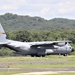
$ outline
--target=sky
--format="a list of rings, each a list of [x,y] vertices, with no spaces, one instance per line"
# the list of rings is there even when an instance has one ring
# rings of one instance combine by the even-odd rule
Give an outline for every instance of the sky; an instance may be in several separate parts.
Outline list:
[[[21,15],[25,15],[23,16],[28,15],[34,17],[34,16],[38,16],[48,20],[50,19],[57,18],[62,18],[75,19],[75,0],[1,0],[0,3],[0,15],[2,15],[6,13],[11,13]]]

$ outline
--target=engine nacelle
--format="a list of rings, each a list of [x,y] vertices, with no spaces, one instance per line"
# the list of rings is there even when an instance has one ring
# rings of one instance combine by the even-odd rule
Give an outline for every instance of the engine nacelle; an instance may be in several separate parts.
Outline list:
[[[67,44],[64,42],[62,43],[58,43],[57,46],[63,46]]]

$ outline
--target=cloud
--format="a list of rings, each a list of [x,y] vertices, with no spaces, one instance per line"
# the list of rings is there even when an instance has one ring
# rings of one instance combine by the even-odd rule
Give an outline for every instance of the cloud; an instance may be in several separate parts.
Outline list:
[[[59,6],[58,11],[60,14],[66,14],[71,12],[75,12],[75,1],[73,2],[69,0],[69,1],[59,3],[58,6]]]
[[[0,3],[0,14],[3,13],[9,12],[12,13],[24,15],[37,16],[38,16],[48,19],[48,18],[59,17],[67,17],[71,18],[68,16],[74,17],[75,15],[74,16],[75,10],[75,0],[1,0]]]
[[[9,11],[13,10],[17,10],[19,8],[21,8],[19,7],[23,5],[28,3],[27,2],[26,0],[17,0],[19,1],[15,0],[2,0],[0,4],[0,10],[5,11],[3,10],[7,11],[5,10],[11,10]]]
[[[16,10],[17,8],[18,7],[14,7],[10,5],[2,5],[4,6],[0,7],[0,11],[12,10]]]
[[[49,12],[49,8],[45,8],[43,9],[42,9],[40,13],[41,15],[45,15]]]

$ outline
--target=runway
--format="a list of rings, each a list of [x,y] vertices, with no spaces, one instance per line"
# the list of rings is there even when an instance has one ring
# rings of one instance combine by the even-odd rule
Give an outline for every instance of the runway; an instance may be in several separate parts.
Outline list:
[[[53,72],[57,71],[55,72],[60,71],[67,71],[65,72],[75,71],[75,68],[0,68],[0,71],[3,72],[3,71],[6,72],[4,71],[17,72],[37,72],[50,71],[55,71]]]
[[[13,74],[10,75],[14,75],[55,75],[53,74],[58,75],[60,74],[61,75],[61,73],[66,73],[68,72],[66,71],[56,71],[58,72],[54,71],[56,72],[52,71],[45,71],[41,72],[33,72],[25,73]],[[68,73],[73,73],[74,75],[75,72],[73,71],[69,71]],[[65,75],[66,75],[67,74],[65,74]],[[73,74],[71,74],[71,75],[72,75]]]

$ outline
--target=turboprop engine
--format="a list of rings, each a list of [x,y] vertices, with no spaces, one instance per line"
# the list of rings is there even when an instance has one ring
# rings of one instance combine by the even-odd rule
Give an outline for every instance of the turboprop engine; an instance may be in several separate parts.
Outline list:
[[[63,43],[58,43],[57,46],[63,46],[67,44],[67,42],[61,42]]]

